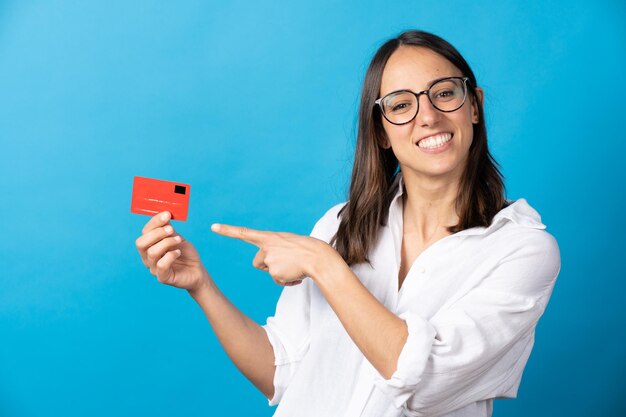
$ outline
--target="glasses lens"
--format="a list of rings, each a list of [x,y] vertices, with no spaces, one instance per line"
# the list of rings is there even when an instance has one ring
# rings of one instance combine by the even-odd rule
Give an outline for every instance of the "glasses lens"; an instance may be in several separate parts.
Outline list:
[[[456,110],[462,106],[465,100],[466,93],[465,84],[462,79],[446,79],[438,82],[432,85],[429,91],[429,97],[433,105],[438,109],[445,112],[448,112]]]
[[[388,120],[393,123],[400,124],[408,122],[416,115],[418,103],[414,94],[405,92],[399,92],[390,94],[383,99],[382,104],[384,113]]]

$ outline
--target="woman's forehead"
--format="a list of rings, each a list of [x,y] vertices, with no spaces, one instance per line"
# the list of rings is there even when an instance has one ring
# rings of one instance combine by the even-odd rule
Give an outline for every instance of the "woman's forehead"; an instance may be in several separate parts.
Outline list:
[[[462,72],[449,61],[441,55],[425,47],[407,46],[400,46],[390,57],[387,62],[383,71],[380,92],[381,96],[400,89],[409,89],[415,91],[421,91],[426,89],[431,85],[433,81],[443,77],[454,76],[462,76]]]

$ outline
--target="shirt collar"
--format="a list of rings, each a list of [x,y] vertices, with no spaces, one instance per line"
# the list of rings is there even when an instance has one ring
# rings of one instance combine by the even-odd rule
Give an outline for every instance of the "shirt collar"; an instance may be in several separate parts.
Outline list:
[[[505,222],[510,222],[522,227],[538,229],[545,229],[546,227],[541,221],[541,217],[537,211],[527,203],[526,199],[521,198],[517,200],[507,200],[508,205],[497,213],[494,217],[491,224],[487,227],[475,227],[463,230],[455,234],[460,236],[465,235],[478,235],[486,233],[491,230],[500,226]],[[390,205],[396,204],[396,200],[400,199],[399,205],[402,207],[402,202],[401,198],[404,193],[404,183],[402,173],[398,171],[390,189],[396,189],[395,194]]]

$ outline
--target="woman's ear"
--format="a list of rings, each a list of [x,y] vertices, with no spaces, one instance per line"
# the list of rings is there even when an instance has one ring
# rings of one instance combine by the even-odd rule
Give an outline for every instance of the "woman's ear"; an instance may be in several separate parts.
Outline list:
[[[484,94],[483,90],[479,87],[475,87],[475,98],[472,102],[472,123],[476,125],[479,121],[479,110],[478,106],[483,107]]]
[[[382,135],[382,137],[379,137],[378,142],[379,146],[384,149],[388,149],[392,147],[391,146],[389,141],[386,135]]]

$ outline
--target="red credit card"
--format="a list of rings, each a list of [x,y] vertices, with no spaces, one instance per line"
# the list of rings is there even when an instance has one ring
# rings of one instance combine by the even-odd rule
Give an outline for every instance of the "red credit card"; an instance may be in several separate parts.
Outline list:
[[[185,221],[187,219],[190,188],[191,185],[168,181],[135,176],[133,186],[131,206],[131,213],[153,216],[162,211],[170,211],[173,220]]]

